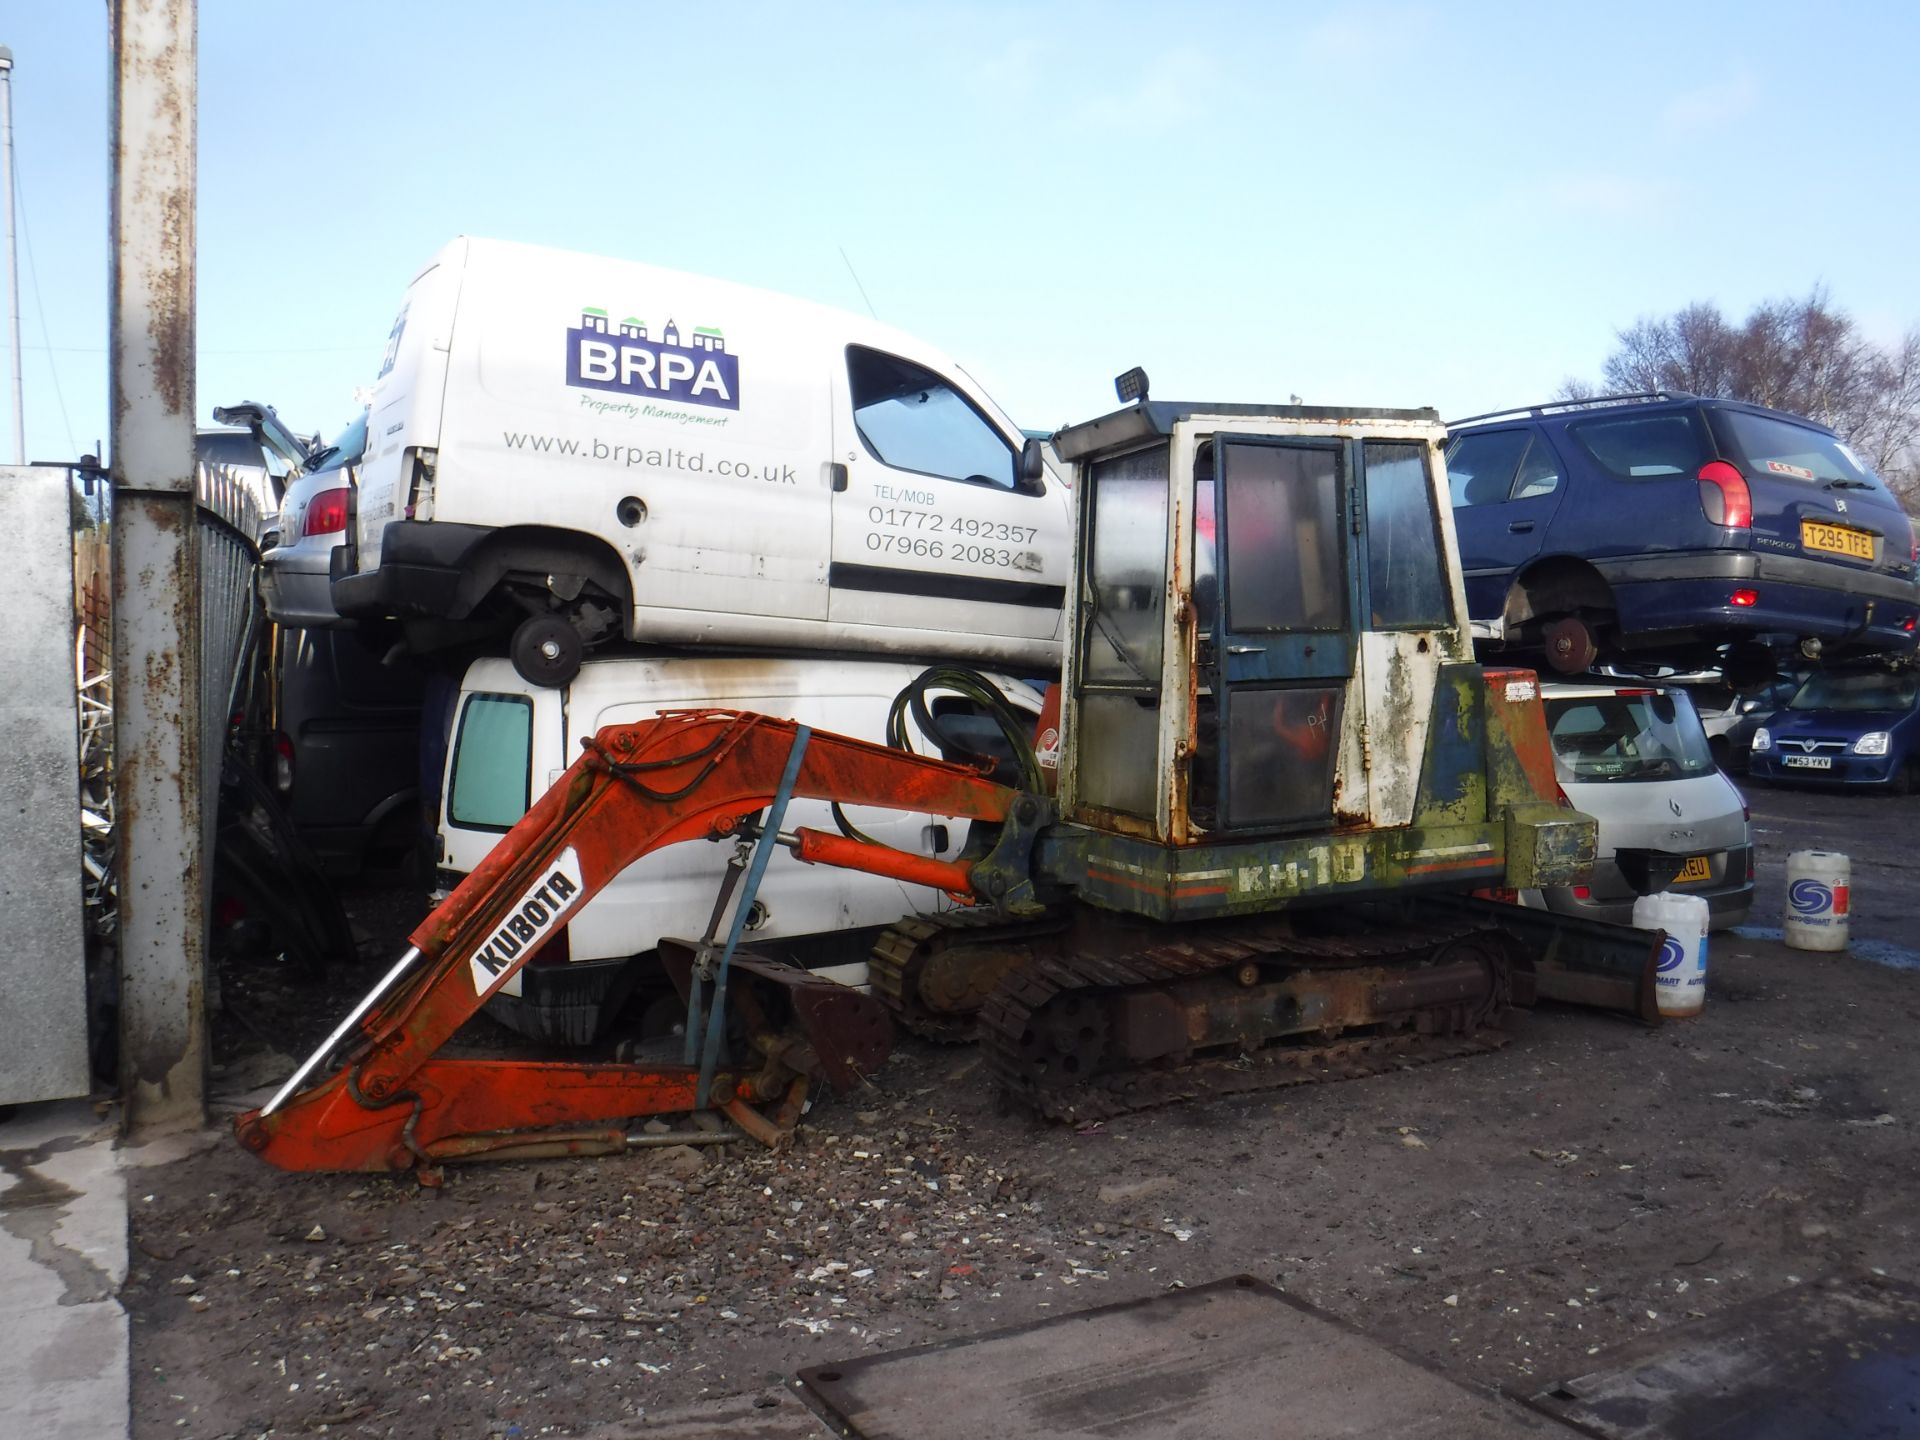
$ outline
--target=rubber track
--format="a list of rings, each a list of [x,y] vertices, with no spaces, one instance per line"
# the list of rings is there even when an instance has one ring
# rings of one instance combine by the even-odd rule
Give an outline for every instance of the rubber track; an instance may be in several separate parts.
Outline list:
[[[1145,985],[1203,975],[1247,961],[1291,957],[1306,965],[1348,965],[1427,956],[1439,945],[1483,929],[1472,922],[1449,922],[1378,930],[1355,936],[1318,938],[1240,928],[1221,936],[1194,935],[1118,958],[1059,955],[1007,977],[980,1013],[979,1034],[991,1069],[1011,1099],[1050,1119],[1082,1123],[1183,1100],[1361,1077],[1439,1060],[1500,1049],[1511,1037],[1491,1024],[1463,1033],[1425,1035],[1409,1030],[1344,1038],[1317,1045],[1278,1043],[1236,1059],[1204,1059],[1173,1069],[1145,1069],[1112,1073],[1072,1086],[1052,1087],[1039,1084],[1020,1055],[1019,1042],[1029,1016],[1064,991]]]
[[[976,1015],[956,1017],[927,1008],[918,998],[918,971],[934,951],[949,944],[981,944],[1003,940],[1026,941],[1063,930],[1064,919],[1012,920],[991,909],[959,909],[909,916],[893,924],[876,939],[869,956],[869,983],[899,1024],[918,1036],[941,1043],[966,1043],[977,1038]]]

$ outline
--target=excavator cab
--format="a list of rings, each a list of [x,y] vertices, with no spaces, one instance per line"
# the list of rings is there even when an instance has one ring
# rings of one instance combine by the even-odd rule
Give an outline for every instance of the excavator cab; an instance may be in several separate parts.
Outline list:
[[[1409,824],[1430,720],[1427,705],[1443,666],[1470,660],[1441,455],[1444,430],[1433,410],[1346,410],[1301,406],[1192,406],[1147,402],[1056,436],[1060,453],[1079,467],[1082,573],[1068,609],[1074,636],[1065,717],[1064,816],[1082,824],[1179,846],[1216,838],[1375,828]]]
[[[1084,833],[1068,883],[1093,903],[1167,920],[1268,910],[1430,885],[1529,886],[1576,874],[1592,860],[1592,822],[1559,805],[1532,674],[1473,664],[1442,460],[1443,427],[1434,411],[1145,402],[1057,434],[1054,445],[1077,470],[1081,566],[1069,602],[1071,644],[1062,707],[1061,818]]]

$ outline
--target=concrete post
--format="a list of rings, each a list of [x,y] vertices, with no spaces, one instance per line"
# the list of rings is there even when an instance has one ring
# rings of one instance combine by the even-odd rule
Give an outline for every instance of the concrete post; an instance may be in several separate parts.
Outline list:
[[[111,444],[116,792],[121,989],[120,1035],[125,1124],[130,1131],[158,1132],[204,1124],[205,1072],[206,865],[202,837],[202,730],[195,494],[195,172],[197,45],[195,0],[111,0],[112,98]]]

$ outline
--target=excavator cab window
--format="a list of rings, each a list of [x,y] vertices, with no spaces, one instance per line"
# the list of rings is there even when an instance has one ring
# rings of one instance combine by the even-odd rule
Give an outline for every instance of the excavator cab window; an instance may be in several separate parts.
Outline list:
[[[1212,791],[1195,775],[1194,820],[1224,830],[1289,827],[1329,820],[1344,693],[1355,662],[1346,508],[1350,446],[1343,440],[1219,435],[1212,449],[1211,473],[1196,475],[1196,519],[1212,510],[1217,528],[1220,603],[1213,607],[1210,673],[1202,678],[1200,733],[1203,748],[1214,748]],[[1197,497],[1209,488],[1214,492],[1211,507]]]
[[[1427,447],[1422,444],[1368,441],[1363,451],[1367,544],[1367,590],[1371,629],[1429,629],[1451,624],[1450,606],[1426,461]]]
[[[1149,819],[1155,815],[1159,696],[1162,682],[1168,512],[1168,446],[1158,445],[1095,463],[1089,480],[1090,530],[1081,605],[1079,786],[1082,800],[1100,808]]]

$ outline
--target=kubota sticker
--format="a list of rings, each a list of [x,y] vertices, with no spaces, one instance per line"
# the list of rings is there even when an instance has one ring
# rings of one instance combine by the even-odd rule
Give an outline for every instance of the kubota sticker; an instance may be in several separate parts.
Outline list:
[[[484,998],[497,986],[523,952],[530,951],[562,923],[562,918],[580,898],[585,888],[576,850],[569,846],[546,867],[541,878],[523,894],[495,933],[469,958],[476,996]]]

